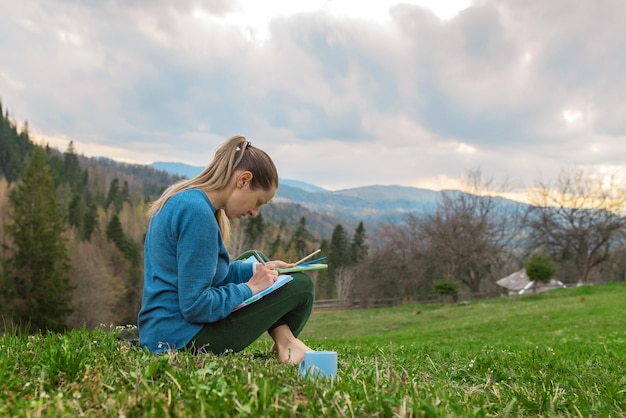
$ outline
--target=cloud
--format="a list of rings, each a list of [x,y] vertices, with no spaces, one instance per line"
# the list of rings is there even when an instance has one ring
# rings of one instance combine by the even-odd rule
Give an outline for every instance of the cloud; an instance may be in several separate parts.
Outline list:
[[[318,8],[311,1],[303,12],[256,10],[260,21],[267,22],[266,34],[245,10],[251,4],[226,1],[154,1],[149,7],[139,2],[20,1],[0,3],[0,100],[17,120],[28,120],[32,130],[44,137],[71,138],[81,153],[113,152],[133,161],[174,160],[196,165],[206,164],[221,141],[234,134],[244,134],[274,156],[282,176],[336,188],[373,184],[426,185],[437,188],[477,166],[494,178],[513,178],[527,185],[540,173],[551,173],[569,165],[624,167],[626,127],[626,60],[621,52],[626,30],[622,22],[626,6],[622,0],[545,1],[481,0],[443,20],[423,6],[407,3],[391,5],[385,19],[371,19],[364,12],[351,14],[346,2]],[[564,114],[579,115],[569,121]]]

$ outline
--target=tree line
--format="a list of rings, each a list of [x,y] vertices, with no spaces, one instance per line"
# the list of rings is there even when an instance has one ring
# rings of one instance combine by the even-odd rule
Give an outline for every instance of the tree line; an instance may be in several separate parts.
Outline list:
[[[495,281],[523,268],[534,255],[540,254],[556,267],[554,278],[571,285],[582,285],[597,282],[626,281],[626,189],[613,176],[597,177],[578,168],[562,169],[553,181],[537,181],[528,197],[529,205],[500,198],[508,189],[507,183],[498,184],[482,175],[480,169],[467,173],[462,191],[445,191],[432,213],[407,213],[399,223],[384,223],[372,233],[375,237],[369,256],[354,273],[359,278],[352,289],[352,296],[366,300],[370,297],[416,300],[436,293],[447,294],[455,289],[472,297],[503,293]]]
[[[328,257],[328,269],[314,272],[317,299],[358,299],[363,307],[372,299],[390,299],[399,303],[442,294],[493,295],[501,292],[495,281],[522,268],[535,253],[545,255],[556,267],[556,278],[568,284],[626,280],[625,212],[626,190],[613,178],[596,178],[578,169],[563,170],[553,182],[535,184],[527,205],[501,198],[509,186],[485,178],[479,170],[467,173],[462,190],[445,191],[432,212],[408,213],[398,221],[365,226],[362,221],[352,230],[337,222],[330,237],[312,232],[306,216],[294,217],[297,212],[283,204],[270,203],[267,213],[282,213],[279,223],[270,221],[262,214],[233,222],[230,251],[233,257],[248,249],[258,249],[274,259],[297,260],[318,248]],[[167,186],[182,179],[149,167],[85,157],[77,153],[71,141],[64,152],[33,143],[26,122],[20,130],[0,104],[0,313],[5,324],[55,330],[71,327],[96,327],[102,324],[135,324],[142,289],[143,243],[148,221],[145,215],[149,205]]]
[[[60,330],[70,327],[96,327],[102,324],[135,324],[142,290],[143,258],[143,244],[148,222],[145,214],[149,205],[167,186],[183,179],[149,167],[118,163],[110,160],[87,158],[78,154],[71,141],[64,152],[33,142],[26,122],[20,130],[0,104],[0,277],[0,313],[4,326],[26,327],[34,331],[39,329]],[[285,218],[278,224],[269,221],[261,215],[234,222],[230,252],[235,256],[250,248],[257,248],[273,258],[296,260],[318,248],[328,254],[334,247],[337,254],[344,253],[335,243],[309,231],[306,218],[301,216],[295,226],[286,220],[292,218],[287,212]],[[335,297],[335,270],[316,272],[320,297]],[[338,224],[335,239],[350,245],[347,232]],[[365,254],[364,239],[357,235],[351,246],[360,245],[359,253]],[[349,263],[349,259],[336,259],[333,263],[339,267]]]

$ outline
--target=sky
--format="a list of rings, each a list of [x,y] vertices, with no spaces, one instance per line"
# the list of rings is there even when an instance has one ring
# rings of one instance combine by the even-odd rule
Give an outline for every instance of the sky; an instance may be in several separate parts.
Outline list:
[[[601,176],[626,173],[626,0],[540,0],[352,1],[156,0],[150,1],[0,0],[0,102],[20,127],[27,121],[33,139],[64,151],[72,140],[78,153],[143,164],[164,161],[206,166],[218,145],[233,135],[242,134],[273,157],[282,178],[304,181],[332,190],[372,185],[402,185],[436,190],[455,187],[468,172],[477,170],[496,182],[507,182],[514,192],[554,177],[559,171],[576,167]]]

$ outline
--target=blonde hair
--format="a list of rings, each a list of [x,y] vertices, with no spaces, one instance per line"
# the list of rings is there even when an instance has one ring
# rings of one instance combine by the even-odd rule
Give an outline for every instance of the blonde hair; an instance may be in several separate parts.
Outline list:
[[[197,188],[207,191],[221,190],[227,186],[236,171],[250,171],[253,175],[250,185],[251,189],[255,190],[259,189],[268,190],[278,186],[278,176],[276,168],[272,160],[266,152],[252,145],[244,136],[233,136],[223,143],[216,151],[213,161],[199,174],[193,178],[176,183],[165,190],[161,196],[152,203],[147,213],[149,217],[159,212],[170,197],[182,191]],[[216,213],[216,217],[224,243],[228,246],[230,239],[230,222],[223,210],[219,209]]]

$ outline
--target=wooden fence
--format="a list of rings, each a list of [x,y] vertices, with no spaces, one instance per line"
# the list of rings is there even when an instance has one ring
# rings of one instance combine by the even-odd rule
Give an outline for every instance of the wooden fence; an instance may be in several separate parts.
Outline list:
[[[314,312],[325,311],[333,311],[357,309],[374,308],[389,307],[394,306],[394,300],[390,298],[391,299],[370,299],[366,301],[361,301],[357,299],[336,299],[318,300],[314,302],[313,310]]]
[[[469,294],[462,295],[458,300],[454,300],[449,297],[443,297],[435,294],[416,299],[395,299],[391,298],[383,299],[370,299],[362,301],[358,299],[337,299],[315,300],[313,308],[313,312],[330,311],[336,311],[358,309],[369,309],[396,306],[409,304],[440,303],[456,303],[488,298],[496,297],[500,294],[487,294],[483,295]]]

